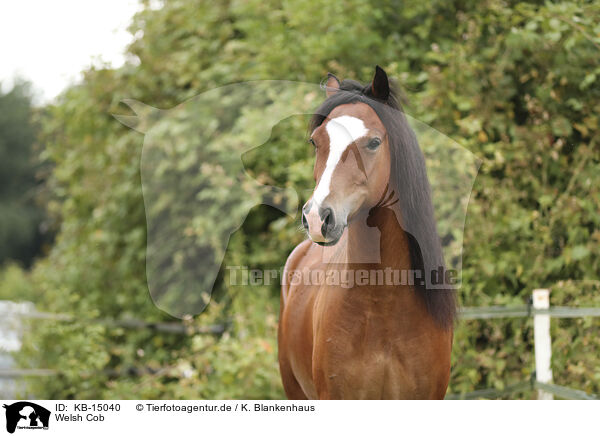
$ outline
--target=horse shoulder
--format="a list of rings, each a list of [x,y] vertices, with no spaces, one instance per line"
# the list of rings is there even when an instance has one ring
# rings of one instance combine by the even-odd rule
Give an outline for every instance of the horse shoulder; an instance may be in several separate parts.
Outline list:
[[[285,264],[283,272],[283,278],[281,290],[282,302],[284,305],[290,290],[291,275],[297,270],[299,269],[299,266],[313,244],[313,243],[310,239],[306,239],[295,247],[288,257]]]

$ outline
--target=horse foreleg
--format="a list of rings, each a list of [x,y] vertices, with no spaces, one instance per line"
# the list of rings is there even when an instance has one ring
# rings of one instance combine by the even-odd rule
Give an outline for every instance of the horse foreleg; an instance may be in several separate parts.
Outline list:
[[[280,371],[283,385],[285,393],[287,398],[291,400],[307,400],[307,397],[294,375],[289,364],[285,358],[280,358]]]

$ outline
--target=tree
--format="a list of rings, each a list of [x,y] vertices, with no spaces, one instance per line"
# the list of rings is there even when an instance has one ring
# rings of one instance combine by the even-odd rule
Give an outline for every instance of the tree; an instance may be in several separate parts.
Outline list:
[[[30,84],[24,81],[16,80],[11,90],[5,93],[0,93],[0,211],[0,264],[10,260],[20,261],[24,266],[30,266],[34,257],[40,253],[42,238],[40,227],[43,217],[42,209],[36,204],[36,190],[37,186],[35,153],[34,146],[36,135],[36,127],[33,121],[32,92]]]

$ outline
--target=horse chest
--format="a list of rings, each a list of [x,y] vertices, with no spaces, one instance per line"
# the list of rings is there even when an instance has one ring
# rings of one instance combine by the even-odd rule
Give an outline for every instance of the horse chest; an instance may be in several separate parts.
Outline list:
[[[343,304],[323,309],[315,323],[313,354],[313,378],[315,386],[321,397],[338,398],[393,398],[414,396],[416,388],[410,365],[406,365],[411,346],[411,340],[403,340],[400,323],[394,321],[383,307],[379,307],[376,302],[366,307],[362,305],[361,310],[354,310],[353,305]]]

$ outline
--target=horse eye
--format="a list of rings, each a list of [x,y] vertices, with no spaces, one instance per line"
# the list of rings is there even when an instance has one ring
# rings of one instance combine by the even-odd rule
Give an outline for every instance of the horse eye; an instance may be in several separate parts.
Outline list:
[[[314,142],[313,138],[309,138],[308,141],[309,143],[313,145],[313,147],[316,147],[316,143]]]
[[[368,142],[367,147],[368,149],[373,150],[377,149],[381,143],[381,139],[377,138],[373,138]]]

